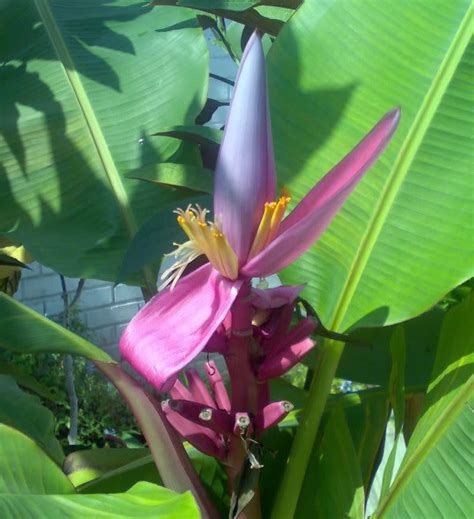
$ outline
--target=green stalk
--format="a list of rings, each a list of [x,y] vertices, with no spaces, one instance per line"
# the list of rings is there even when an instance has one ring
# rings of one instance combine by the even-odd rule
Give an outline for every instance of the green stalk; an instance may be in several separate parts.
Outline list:
[[[294,516],[310,456],[324,409],[329,395],[338,364],[345,344],[331,340],[321,346],[321,355],[315,371],[304,413],[296,434],[281,485],[272,512],[272,519],[290,519]]]

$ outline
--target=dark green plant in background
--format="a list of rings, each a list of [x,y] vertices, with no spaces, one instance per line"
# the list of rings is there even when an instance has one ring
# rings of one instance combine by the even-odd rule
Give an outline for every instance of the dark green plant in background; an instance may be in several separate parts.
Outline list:
[[[102,374],[97,371],[91,362],[78,357],[74,362],[74,382],[78,399],[78,432],[77,445],[81,448],[111,446],[109,447],[138,446],[143,444],[142,436],[134,418],[127,406],[118,396],[116,391]],[[56,434],[66,452],[77,447],[69,448],[68,435],[70,427],[70,403],[66,388],[66,378],[64,368],[64,355],[59,354],[45,353],[33,356],[24,354],[19,355],[0,349],[0,373],[13,374],[23,388],[41,397],[43,404],[54,413]],[[90,340],[94,339],[75,310],[71,318],[71,331]],[[56,321],[62,323],[62,315],[57,315]]]

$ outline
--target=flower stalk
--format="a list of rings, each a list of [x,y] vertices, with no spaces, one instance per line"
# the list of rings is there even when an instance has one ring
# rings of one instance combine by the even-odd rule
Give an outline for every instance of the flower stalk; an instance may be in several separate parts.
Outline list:
[[[252,367],[252,343],[253,337],[252,322],[253,312],[251,304],[250,282],[243,286],[231,312],[231,325],[228,351],[225,358],[231,385],[231,409],[235,412],[244,412],[256,416],[262,407],[261,396],[262,390],[259,385]],[[228,479],[229,494],[232,495],[238,492],[239,479],[246,463],[247,454],[244,444],[246,432],[242,426],[243,434],[233,435],[230,441],[228,458],[226,467]],[[239,515],[237,519],[259,519],[261,516],[259,499],[254,498]]]
[[[280,376],[293,367],[315,345],[310,337],[318,323],[309,315],[292,327],[295,301],[304,286],[287,286],[265,289],[252,287],[252,278],[263,278],[279,272],[304,253],[322,234],[350,194],[388,144],[398,124],[400,112],[396,109],[388,112],[356,146],[287,214],[291,199],[287,193],[277,196],[264,54],[259,35],[254,32],[242,57],[214,176],[214,213],[211,219],[206,208],[188,206],[185,210],[177,209],[177,220],[188,239],[175,249],[176,263],[164,273],[163,289],[131,320],[120,341],[122,356],[158,391],[169,392],[171,399],[162,402],[162,410],[169,422],[181,436],[202,451],[221,460],[226,467],[232,496],[231,518],[256,519],[260,517],[257,483],[260,466],[257,446],[259,433],[283,420],[292,407],[290,402],[270,402],[268,380]],[[293,516],[310,451],[343,347],[330,341],[325,346],[310,392],[310,401],[297,436],[274,516],[278,519]],[[177,377],[201,352],[222,354],[228,369],[231,393],[229,397],[214,363],[206,362],[210,392],[193,369],[187,371],[187,387]],[[207,259],[202,266],[183,276],[189,264],[201,255]]]

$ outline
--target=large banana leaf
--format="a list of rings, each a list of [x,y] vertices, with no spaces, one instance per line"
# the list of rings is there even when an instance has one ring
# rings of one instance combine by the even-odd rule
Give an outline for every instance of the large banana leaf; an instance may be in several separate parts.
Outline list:
[[[56,323],[46,318],[14,299],[0,292],[0,347],[17,353],[31,353],[31,354],[48,352],[65,353],[83,356],[93,361],[114,362],[108,354],[85,339],[75,334]]]
[[[390,342],[392,337],[399,330],[403,330],[406,340],[406,364],[404,384],[411,390],[424,391],[429,383],[438,344],[441,327],[445,314],[440,308],[436,307],[430,311],[408,321],[391,326],[381,327],[362,328],[354,331],[351,336],[361,341],[360,347],[349,343],[345,348],[337,372],[338,377],[373,385],[388,386],[389,378],[391,367]]]
[[[469,298],[449,312],[444,321],[434,368],[423,412],[410,440],[404,459],[396,478],[377,512],[377,518],[419,518],[448,517],[465,518],[472,517],[472,467],[474,462],[472,432],[474,421],[472,406],[474,395],[474,329],[472,325],[474,317],[474,293]]]
[[[201,516],[190,492],[180,495],[161,487],[148,483],[138,483],[127,492],[120,494],[105,494],[83,495],[76,494],[72,485],[67,477],[32,440],[15,429],[0,424],[0,516],[5,519],[21,519],[27,517],[69,518],[100,517],[113,519],[124,518],[174,518],[193,519]]]
[[[282,275],[284,282],[308,282],[307,297],[329,329],[341,331],[358,326],[373,326],[396,323],[422,313],[453,287],[473,274],[472,178],[474,106],[472,99],[472,7],[471,0],[394,2],[390,0],[369,0],[363,4],[341,0],[306,0],[284,27],[268,54],[270,97],[277,167],[280,177],[298,199],[354,146],[385,112],[398,104],[402,110],[401,123],[390,146],[355,191],[316,246]],[[330,341],[323,346],[321,359],[316,369],[302,426],[298,430],[273,513],[275,518],[293,515],[314,439],[343,347]]]
[[[343,157],[387,110],[398,105],[402,110],[401,123],[391,145],[354,193],[316,246],[282,275],[284,282],[309,282],[307,295],[325,324],[332,329],[344,330],[356,324],[375,325],[394,323],[416,315],[427,309],[451,288],[472,275],[474,250],[472,213],[474,142],[474,117],[472,59],[474,48],[468,45],[472,34],[472,5],[470,0],[394,2],[390,0],[369,0],[363,3],[340,0],[306,0],[280,33],[269,54],[269,82],[278,174],[297,200],[332,166]]]
[[[24,244],[36,259],[65,274],[114,280],[127,246],[140,224],[164,203],[179,199],[183,194],[168,187],[158,188],[126,177],[127,173],[181,156],[186,152],[186,160],[197,163],[195,150],[179,148],[179,140],[161,137],[147,138],[154,130],[176,124],[192,124],[206,99],[208,51],[202,31],[196,27],[194,15],[190,11],[173,8],[152,8],[137,0],[88,0],[77,2],[66,0],[6,0],[0,7],[0,230],[14,230],[10,236]],[[180,30],[168,30],[178,23]]]
[[[63,465],[63,470],[76,488],[82,487],[83,493],[116,492],[124,491],[132,486],[137,480],[153,482],[158,484],[162,482],[155,466],[149,449],[145,448],[119,448],[113,449],[103,448],[74,451],[67,456]],[[95,482],[99,482],[99,487],[105,478],[107,484],[110,479],[116,479],[110,489],[96,490]],[[134,479],[128,477],[128,473],[135,470]],[[130,470],[123,471],[126,466]],[[151,473],[154,479],[149,478]],[[139,472],[140,476],[136,477]]]

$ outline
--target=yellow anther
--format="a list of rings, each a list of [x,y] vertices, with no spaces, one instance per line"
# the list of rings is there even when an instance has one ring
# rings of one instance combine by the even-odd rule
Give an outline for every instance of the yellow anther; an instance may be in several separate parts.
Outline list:
[[[188,225],[186,220],[183,216],[179,215],[177,218],[177,220],[179,224],[190,240],[193,240],[193,233]]]
[[[272,216],[271,225],[272,232],[270,233],[269,240],[273,239],[284,215],[286,210],[286,208],[291,199],[287,196],[283,196],[279,198],[279,199],[274,212]]]
[[[265,203],[264,208],[264,213],[261,220],[250,251],[249,257],[253,257],[266,245],[270,231],[272,218],[276,205],[275,201],[271,203]]]
[[[250,250],[249,257],[250,258],[256,255],[269,243],[273,240],[278,230],[278,228],[283,218],[290,198],[285,191],[285,194],[281,196],[277,202],[265,203],[264,208],[264,212],[256,234]]]
[[[236,279],[238,276],[238,261],[237,257],[235,253],[229,244],[223,233],[217,231],[215,238],[216,243],[217,247],[217,253],[220,261],[219,261],[225,271],[225,275],[231,279]]]
[[[175,211],[178,215],[177,220],[179,224],[188,236],[193,245],[195,251],[206,255],[208,259],[214,266],[218,270],[225,276],[235,280],[238,276],[238,260],[233,250],[224,235],[214,223],[206,221],[207,210],[200,207],[195,208],[188,206],[185,211],[179,208]],[[173,269],[168,269],[173,276],[175,272],[181,272],[181,270],[171,268]]]
[[[180,254],[181,259],[164,273],[164,286],[169,284],[174,285],[188,263],[201,254],[205,254],[213,266],[227,278],[236,279],[239,274],[239,266],[237,257],[218,224],[206,221],[207,210],[200,207],[194,208],[189,206],[185,209],[176,209],[177,221],[187,235],[190,241],[178,247],[176,258]],[[283,192],[282,196],[277,201],[265,203],[262,217],[249,254],[249,259],[257,254],[274,239],[290,199],[287,192]]]

